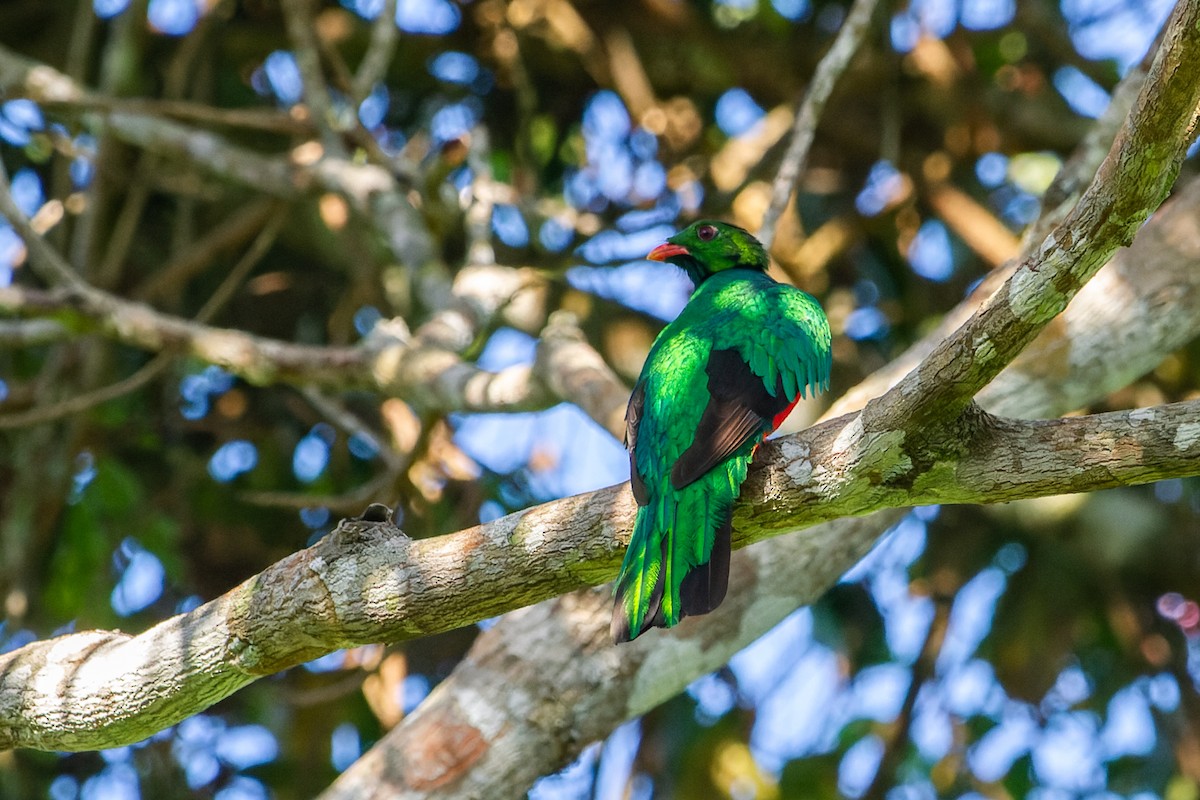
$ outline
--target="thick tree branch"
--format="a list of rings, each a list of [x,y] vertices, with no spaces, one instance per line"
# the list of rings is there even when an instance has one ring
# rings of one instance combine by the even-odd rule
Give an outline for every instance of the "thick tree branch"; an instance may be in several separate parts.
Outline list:
[[[886,396],[868,404],[863,419],[867,430],[895,429],[903,419],[909,430],[919,430],[936,421],[952,419],[1064,308],[1086,282],[1109,260],[1117,249],[1132,242],[1136,232],[1169,193],[1192,137],[1200,98],[1200,3],[1180,2],[1174,10],[1138,98],[1093,181],[1071,212],[968,321],[941,343]]]
[[[699,674],[715,669],[801,604],[814,601],[869,549],[881,532],[900,517],[892,511],[869,517],[839,520],[736,553],[730,579],[738,588],[716,612],[618,648],[610,645],[605,625],[611,613],[611,594],[604,588],[575,593],[510,615],[482,635],[450,680],[335,782],[321,800],[399,799],[509,796],[519,794],[549,770],[567,763],[586,743],[602,738],[625,719],[650,709],[684,689]],[[1172,410],[1190,420],[1187,438],[1200,434],[1192,407]],[[1132,420],[1126,412],[1124,421],[1096,420],[1102,428],[1113,422],[1126,429]],[[1030,432],[1058,423],[1033,423]],[[1076,433],[1091,433],[1089,422]],[[1074,444],[1062,441],[1068,452]]]
[[[540,776],[569,762],[585,744],[607,736],[616,725],[674,696],[696,677],[718,667],[800,605],[813,602],[862,556],[902,514],[891,510],[864,517],[838,519],[734,553],[730,581],[737,588],[715,613],[615,648],[607,636],[612,597],[606,587],[572,594],[509,615],[480,636],[471,652],[439,690],[339,778],[322,799],[484,797],[521,793]],[[981,478],[999,496],[1006,493],[1005,481],[1029,469],[1026,488],[1037,491],[1043,469],[1058,461],[1083,482],[1116,478],[1108,463],[1113,451],[1137,452],[1138,426],[1149,422],[1145,435],[1192,473],[1197,473],[1197,408],[1192,404],[1044,422],[981,419],[966,457],[955,464],[930,465],[927,479],[914,481],[914,491],[949,476]],[[1112,340],[1106,319],[1085,314],[1074,318],[1070,339],[1059,329],[1060,349],[1096,353],[1096,361],[1059,362],[1063,374],[1023,357],[1002,377],[1008,388],[984,400],[1004,413],[1065,412],[1064,395],[1052,388],[1061,380],[1080,385],[1080,373],[1090,376],[1090,394],[1097,399],[1123,383],[1124,353],[1151,354],[1139,333],[1158,343],[1155,355],[1162,358],[1200,330],[1200,284],[1191,273],[1200,265],[1200,250],[1189,263],[1173,262],[1171,253],[1158,256],[1180,283],[1193,282],[1188,303],[1167,302],[1158,309],[1183,327],[1166,339],[1137,324],[1140,302],[1132,303],[1124,320],[1131,335]],[[767,468],[753,471],[735,519],[735,531],[745,526],[741,515],[769,517],[760,504],[771,503],[776,514],[787,513],[788,503],[766,493],[800,482],[806,486],[818,461],[804,435],[782,438],[767,452]],[[948,501],[981,501],[962,482],[931,493]],[[1162,411],[1175,421],[1160,428]],[[1077,300],[1096,293],[1089,285]]]
[[[194,612],[169,619],[140,636],[92,631],[38,642],[0,658],[0,745],[57,749],[92,749],[132,742],[196,712],[248,682],[344,646],[405,639],[451,629],[606,580],[616,571],[634,511],[625,484],[536,507],[456,534],[415,542],[390,525],[349,521],[313,547],[293,555]],[[847,461],[841,440],[855,418],[841,417],[771,444],[747,484],[735,515],[735,547],[839,517],[865,515],[884,508],[941,502],[996,502],[1200,474],[1200,400],[1132,411],[1038,422],[999,420],[980,413],[961,431],[966,441],[960,457],[905,450],[899,458],[926,462],[908,485],[898,486],[879,474],[877,464],[894,461],[889,442],[876,441]]]
[[[1021,357],[987,386],[978,399],[988,410],[1017,407],[1025,417],[1053,416],[1080,407],[1096,397],[1098,384],[1118,389],[1144,373],[1166,353],[1188,340],[1194,327],[1182,331],[1173,327],[1179,320],[1172,314],[1160,315],[1159,310],[1169,305],[1188,320],[1200,319],[1200,292],[1183,271],[1200,262],[1200,181],[1193,180],[1181,187],[1142,229],[1131,247],[1118,250],[1107,266],[1094,277],[1059,317],[1052,321],[1022,353]],[[941,322],[923,339],[835,402],[830,412],[840,414],[861,408],[868,400],[881,395],[913,370],[937,345],[967,321],[994,291],[1016,271],[1016,264],[989,274],[972,295],[946,314]],[[1103,337],[1078,335],[1099,322],[1108,326]],[[1112,357],[1114,350],[1127,354],[1115,362]],[[1020,401],[1018,406],[1002,405]]]

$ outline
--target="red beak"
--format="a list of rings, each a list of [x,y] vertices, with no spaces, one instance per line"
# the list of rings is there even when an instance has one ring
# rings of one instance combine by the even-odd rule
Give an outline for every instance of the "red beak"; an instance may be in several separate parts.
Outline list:
[[[655,247],[645,258],[650,260],[663,262],[674,256],[686,255],[690,255],[690,251],[686,247],[668,242]]]

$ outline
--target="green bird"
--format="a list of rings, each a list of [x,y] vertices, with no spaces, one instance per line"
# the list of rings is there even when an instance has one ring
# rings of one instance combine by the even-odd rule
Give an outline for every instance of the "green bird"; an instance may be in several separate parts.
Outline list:
[[[631,541],[616,581],[611,634],[617,643],[629,641],[653,626],[673,627],[685,616],[709,613],[723,601],[728,587],[732,508],[758,445],[782,423],[801,396],[828,388],[831,364],[831,334],[825,314],[814,297],[767,276],[768,258],[762,245],[747,231],[724,222],[699,220],[650,252],[646,258],[678,265],[696,286],[683,311],[656,337],[629,400],[626,417],[626,445],[630,456],[632,489],[638,508]]]

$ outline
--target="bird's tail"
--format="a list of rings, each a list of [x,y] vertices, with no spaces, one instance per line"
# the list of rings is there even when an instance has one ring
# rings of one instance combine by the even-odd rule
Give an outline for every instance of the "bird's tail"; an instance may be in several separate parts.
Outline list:
[[[726,483],[724,492],[714,491],[712,486],[693,485],[652,500],[648,505],[639,507],[630,544],[615,585],[615,600],[610,631],[615,643],[630,641],[651,627],[671,627],[687,616],[709,613],[720,604],[727,592],[730,555],[732,501],[739,486]]]

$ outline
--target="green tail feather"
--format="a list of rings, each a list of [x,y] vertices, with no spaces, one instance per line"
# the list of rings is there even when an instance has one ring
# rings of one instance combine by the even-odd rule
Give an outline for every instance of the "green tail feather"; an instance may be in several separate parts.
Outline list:
[[[611,634],[616,642],[630,641],[651,627],[672,627],[685,616],[705,614],[717,607],[724,598],[728,583],[732,504],[745,477],[749,459],[748,453],[729,459],[700,480],[679,490],[671,488],[652,498],[649,504],[639,508],[630,544],[616,582]]]

